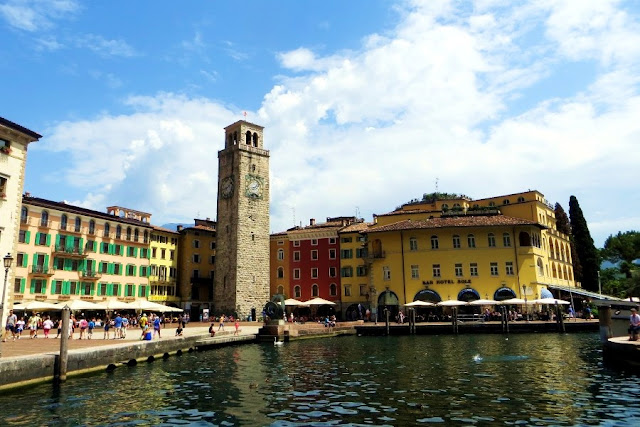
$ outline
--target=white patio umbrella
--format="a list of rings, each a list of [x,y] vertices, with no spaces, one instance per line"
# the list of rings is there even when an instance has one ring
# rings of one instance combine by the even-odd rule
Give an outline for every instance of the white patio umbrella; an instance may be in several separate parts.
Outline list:
[[[542,299],[538,299],[530,301],[531,304],[537,304],[554,305],[558,304],[559,305],[568,305],[571,303],[570,302],[563,300],[552,298],[544,298]]]
[[[285,300],[285,306],[307,306],[307,304],[303,302],[299,301],[295,299],[290,298]]]
[[[438,306],[449,307],[455,307],[460,306],[467,305],[467,302],[458,300],[445,300],[438,303],[437,304]]]
[[[314,299],[304,302],[304,304],[309,305],[335,305],[335,303],[322,298],[314,298]]]
[[[71,311],[88,310],[104,310],[104,307],[94,303],[88,301],[78,300],[71,300],[67,301],[62,301],[54,305],[61,311],[66,305]]]
[[[99,302],[97,305],[101,306],[104,310],[110,311],[113,310],[134,309],[136,309],[129,304],[129,303],[123,301],[113,300],[106,300],[108,301]]]
[[[419,300],[408,303],[403,305],[406,307],[422,307],[435,306],[435,304],[428,302]]]
[[[55,304],[42,301],[30,301],[28,302],[24,302],[20,304],[14,304],[13,310],[18,311],[44,310],[49,311],[49,310],[54,311],[62,309]]]
[[[508,299],[500,301],[499,304],[504,305],[521,305],[530,304],[531,300],[525,302],[525,300],[524,299],[516,298],[510,298],[512,299]]]
[[[499,302],[495,300],[487,299],[480,299],[473,301],[469,302],[469,305],[477,306],[490,305],[495,305],[499,304]]]
[[[170,307],[165,305],[152,302],[145,299],[140,299],[133,302],[129,303],[131,309],[140,310],[145,310],[161,312],[165,312],[176,311],[175,307]],[[183,311],[181,308],[179,311]]]

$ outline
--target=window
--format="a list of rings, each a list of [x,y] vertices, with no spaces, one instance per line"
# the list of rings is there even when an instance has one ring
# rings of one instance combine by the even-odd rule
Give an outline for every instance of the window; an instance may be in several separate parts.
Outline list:
[[[461,246],[460,240],[460,236],[458,235],[454,235],[453,238],[453,248],[460,248]]]
[[[94,252],[95,252],[97,247],[97,243],[93,240],[87,240],[86,244],[85,245],[85,251]]]
[[[134,231],[134,241],[137,242],[139,241],[139,230],[136,228]]]
[[[66,230],[67,228],[68,222],[68,218],[66,214],[62,214],[61,216],[60,225],[60,229],[62,230]]]
[[[440,264],[433,264],[432,268],[433,272],[433,277],[441,277],[441,275]]]
[[[193,254],[193,259],[191,260],[195,263],[200,263],[200,255],[198,254]]]
[[[149,234],[147,230],[145,230],[143,236],[143,243],[149,243]]]
[[[104,226],[103,237],[109,237],[110,231],[110,224],[106,222]]]
[[[210,255],[209,263],[211,264],[215,264],[215,255]]]
[[[341,252],[341,259],[349,259],[353,257],[353,250],[351,249],[342,249]]]
[[[503,233],[503,244],[505,247],[509,247],[511,246],[511,242],[510,235],[509,233]]]
[[[488,246],[491,247],[495,247],[496,245],[495,236],[493,233],[489,233],[488,236]]]
[[[300,251],[294,251],[293,256],[293,260],[296,261],[300,261]]]
[[[277,293],[282,295],[283,293],[284,295],[284,287],[281,285],[279,285],[277,289]]]
[[[391,275],[390,268],[387,266],[383,266],[383,280],[387,281],[391,279]]]
[[[26,254],[22,253],[18,253],[16,259],[16,266],[19,267],[24,267],[26,263],[27,258]]]
[[[329,259],[336,259],[336,249],[329,249]]]
[[[341,238],[341,243],[348,243],[352,242],[352,237],[345,237]]]
[[[360,284],[359,287],[360,296],[366,296],[367,294],[367,285],[365,284]]]
[[[21,223],[25,223],[24,224],[28,223],[28,208],[24,206],[21,209]]]
[[[128,297],[134,296],[134,285],[130,284],[126,284],[128,285],[125,285],[125,296],[130,296]]]
[[[337,271],[336,272],[336,267],[329,267],[329,277],[336,277]]]
[[[367,267],[363,265],[361,265],[356,267],[356,272],[358,277],[363,277],[367,275]]]
[[[284,250],[282,249],[278,249],[277,254],[277,259],[280,261],[284,260]]]
[[[521,196],[519,198],[518,196],[517,202],[520,203],[524,202],[525,200],[525,198]]]
[[[120,239],[122,234],[122,227],[119,225],[117,225],[116,230],[116,239]]]
[[[513,262],[506,262],[506,275],[514,275]]]
[[[106,283],[101,283],[100,282],[98,290],[100,296],[101,294],[102,296],[107,295],[108,284]]]
[[[84,282],[81,284],[82,294],[87,296],[93,294],[93,283],[88,282]]]
[[[311,278],[318,278],[318,268],[311,268]]]
[[[90,220],[89,225],[89,234],[94,235],[95,233],[95,222],[94,220]]]
[[[301,287],[299,286],[295,286],[294,289],[294,297],[296,298],[300,298],[301,296]]]
[[[312,250],[311,253],[311,259],[314,260],[318,260],[318,251],[316,250]]]
[[[329,244],[335,244],[336,242],[336,238],[329,238]]]
[[[282,267],[278,267],[277,272],[277,278],[281,279],[284,278],[284,268]]]
[[[316,239],[311,239],[311,245],[315,245],[314,246],[318,244],[318,240]]]
[[[129,242],[132,238],[132,231],[131,227],[127,227],[126,234],[126,240],[129,240]]]
[[[120,255],[121,257],[124,253],[124,245],[116,245],[114,246],[115,250],[115,255]]]
[[[414,279],[418,279],[419,277],[419,266],[417,265],[411,265],[411,278]]]
[[[300,269],[294,269],[293,272],[293,278],[296,279],[300,279]]]
[[[319,295],[319,288],[317,284],[313,284],[312,287],[312,296],[314,297],[318,297]]]
[[[113,284],[112,285],[113,289],[112,294],[115,296],[119,296],[120,294],[120,284],[116,283],[115,283]]]
[[[284,245],[284,241],[283,240],[279,240],[278,242],[277,240],[277,245],[282,246],[280,245]],[[281,294],[284,292],[277,292]],[[280,286],[278,289],[280,290]]]
[[[436,235],[432,235],[434,236],[431,236],[431,248],[434,249],[438,249],[439,247],[439,243],[438,238]]]
[[[133,276],[135,275],[136,267],[135,265],[127,265],[126,270],[126,275],[129,276]]]
[[[200,277],[199,274],[199,269],[193,269],[192,272],[192,276],[190,276],[194,279],[196,279]]]
[[[507,205],[511,203],[510,202],[509,199],[504,199],[503,201],[503,205]]]
[[[454,266],[455,277],[462,277],[463,275],[463,268],[461,263],[456,263]]]
[[[471,248],[475,248],[476,246],[475,242],[475,238],[473,234],[469,234],[467,237],[468,241],[468,247]]]
[[[162,259],[166,259],[166,249],[162,248],[164,249],[161,249],[161,257]]]
[[[200,243],[199,240],[193,240],[193,248],[198,248],[200,247]]]
[[[20,230],[19,233],[19,243],[29,243],[27,240],[27,233],[29,233],[29,232],[24,230]]]
[[[356,248],[356,258],[364,258],[366,254],[366,249],[362,248]]]
[[[300,241],[293,241],[293,246],[295,247],[299,247],[300,245]]]
[[[175,252],[174,250],[170,250],[169,252],[170,260],[174,260]]]
[[[44,233],[36,233],[36,240],[35,244],[41,246],[47,246],[49,243],[50,239],[48,234]]]
[[[101,262],[100,265],[100,272],[106,274],[108,273],[108,270],[109,264],[105,262]]]
[[[495,202],[491,201],[493,202],[489,202],[489,206],[491,207],[495,207]]]
[[[113,265],[113,274],[117,275],[121,275],[122,273],[122,264],[116,263],[114,264]]]
[[[44,294],[46,291],[46,281],[41,279],[32,279],[32,293],[35,294]]]
[[[351,296],[351,285],[344,285],[344,296],[349,297]]]
[[[341,268],[341,277],[353,277],[353,268],[350,266],[345,267]]]
[[[24,293],[23,284],[25,279],[21,278],[15,278],[14,281],[14,293],[16,294],[20,294]]]
[[[53,280],[51,291],[52,294],[58,294],[58,295],[62,293],[62,288],[63,282],[60,280],[55,280],[54,282]]]
[[[136,252],[135,250],[136,248],[130,246],[128,247],[127,248],[127,256],[131,257],[135,257],[136,256]]]
[[[471,263],[470,266],[470,275],[473,276],[478,276],[478,272],[477,263]]]
[[[330,295],[333,296],[337,296],[337,287],[335,283],[331,283],[330,286],[329,291],[330,289]]]
[[[413,237],[412,236],[409,240],[410,246],[410,250],[413,251],[417,251],[418,249],[418,243],[417,238]]]
[[[76,217],[75,219],[75,223],[74,230],[75,232],[79,232],[81,231],[81,227],[82,221],[80,217]]]
[[[497,276],[498,274],[498,263],[496,262],[491,262],[490,265],[490,274],[493,276]]]

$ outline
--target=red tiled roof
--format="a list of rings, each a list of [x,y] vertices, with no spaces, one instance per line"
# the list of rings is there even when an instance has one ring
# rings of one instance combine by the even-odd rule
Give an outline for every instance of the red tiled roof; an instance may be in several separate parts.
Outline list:
[[[546,228],[546,227],[534,221],[500,215],[493,215],[489,216],[486,215],[482,216],[469,216],[436,218],[423,220],[407,220],[401,221],[391,224],[371,228],[364,232],[370,233],[407,230],[445,228],[452,227],[481,227],[504,226],[515,226],[528,225],[537,226],[541,228]]]
[[[357,232],[365,230],[369,228],[369,227],[374,224],[370,222],[359,222],[347,226],[341,229],[339,233]]]
[[[179,234],[177,231],[173,230],[158,226],[152,225],[152,227],[154,230],[171,233],[175,234]]]
[[[376,214],[375,216],[381,217],[382,216],[389,216],[407,214],[431,213],[440,213],[441,211],[442,210],[432,209],[428,210],[422,209],[409,209],[405,210],[399,209],[401,210],[398,210],[382,214]]]

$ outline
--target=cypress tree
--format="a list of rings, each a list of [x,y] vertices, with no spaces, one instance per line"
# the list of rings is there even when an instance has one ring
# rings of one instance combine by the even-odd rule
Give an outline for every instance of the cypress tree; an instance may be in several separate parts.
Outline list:
[[[576,197],[572,195],[569,202],[569,210],[572,234],[574,238],[578,258],[582,267],[582,273],[581,282],[584,289],[596,292],[598,291],[598,275],[600,268],[599,254],[592,239],[585,219]]]
[[[556,203],[555,207],[556,227],[558,231],[567,235],[570,240],[570,247],[573,270],[574,280],[580,282],[582,281],[582,268],[576,249],[574,238],[572,234],[569,218],[560,204]]]

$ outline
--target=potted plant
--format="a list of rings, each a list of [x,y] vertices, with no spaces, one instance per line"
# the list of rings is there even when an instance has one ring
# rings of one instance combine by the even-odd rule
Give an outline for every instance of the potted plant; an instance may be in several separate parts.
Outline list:
[[[10,154],[11,152],[11,148],[9,146],[3,145],[5,146],[0,146],[0,152],[4,153],[5,154]]]

